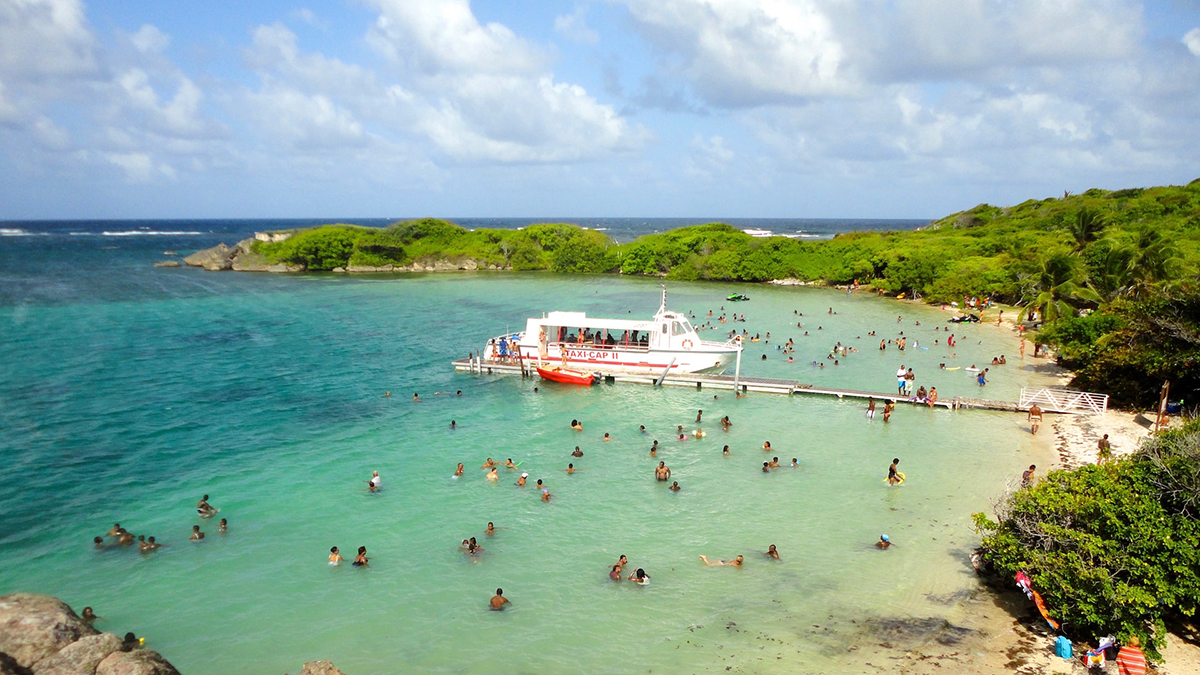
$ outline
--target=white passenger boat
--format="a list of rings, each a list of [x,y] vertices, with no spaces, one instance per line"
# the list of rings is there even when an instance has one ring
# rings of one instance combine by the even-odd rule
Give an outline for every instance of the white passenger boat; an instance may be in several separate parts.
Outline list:
[[[521,364],[531,369],[541,365],[602,373],[609,372],[644,374],[720,372],[734,362],[742,348],[739,339],[723,342],[702,340],[685,315],[666,309],[666,291],[664,287],[660,308],[652,319],[644,321],[587,317],[583,312],[552,311],[540,318],[529,318],[524,332],[495,337],[489,341],[484,351],[484,358]]]

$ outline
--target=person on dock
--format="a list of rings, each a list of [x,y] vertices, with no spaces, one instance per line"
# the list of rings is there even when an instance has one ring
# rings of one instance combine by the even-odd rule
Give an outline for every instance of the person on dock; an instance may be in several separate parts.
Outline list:
[[[937,403],[938,397],[938,393],[935,387],[931,387],[928,394],[926,400],[928,405],[931,409]]]
[[[875,543],[875,545],[877,548],[886,550],[888,548],[892,545],[889,536],[885,534],[881,534],[880,540]]]
[[[1112,459],[1112,449],[1108,434],[1104,434],[1102,438],[1098,442],[1098,461],[1102,463],[1111,459]]]
[[[896,374],[898,390],[898,395],[903,396],[906,383],[906,368],[902,363]]]
[[[1035,403],[1031,405],[1028,411],[1027,420],[1030,424],[1031,429],[1031,433],[1036,435],[1041,424],[1043,412],[1041,408]]]
[[[911,396],[913,392],[913,387],[915,383],[915,375],[912,368],[909,368],[905,375],[905,388],[904,392],[906,396]]]
[[[893,461],[889,467],[887,481],[889,485],[895,485],[901,482],[897,469],[899,460],[899,458],[894,458]]]
[[[778,552],[775,544],[770,544],[765,554],[766,557],[772,559],[779,560],[780,556]]]
[[[1028,469],[1023,472],[1022,477],[1022,486],[1027,486],[1033,483],[1035,476],[1036,465],[1031,464]]]
[[[740,555],[736,556],[733,560],[729,560],[709,561],[705,555],[700,555],[699,558],[708,566],[727,566],[741,567],[744,561],[744,556]]]
[[[655,470],[655,476],[657,481],[666,481],[670,478],[671,470],[666,466],[664,461],[660,461]]]

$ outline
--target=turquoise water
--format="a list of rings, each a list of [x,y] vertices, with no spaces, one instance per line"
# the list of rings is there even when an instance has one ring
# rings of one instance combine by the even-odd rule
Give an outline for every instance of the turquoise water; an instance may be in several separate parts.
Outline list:
[[[436,673],[794,671],[858,672],[846,646],[869,640],[858,627],[870,618],[953,616],[944,599],[975,584],[965,555],[977,542],[968,524],[1029,462],[1048,459],[1013,414],[900,407],[890,424],[865,420],[861,402],[761,394],[737,400],[725,393],[619,385],[580,389],[506,377],[454,373],[449,363],[541,311],[568,309],[609,316],[648,316],[658,307],[657,283],[633,278],[474,274],[375,278],[217,274],[185,269],[145,270],[140,262],[133,291],[86,302],[13,301],[0,309],[0,474],[0,592],[38,591],[97,608],[104,630],[142,634],[187,674],[293,672],[305,659],[328,658],[355,675],[408,671]],[[937,371],[950,352],[931,343],[948,314],[929,308],[821,289],[670,284],[670,307],[703,315],[734,290],[750,294],[742,327],[773,339],[748,345],[742,373],[894,392],[894,371],[904,361],[945,397],[980,394],[969,373]],[[1036,373],[1017,364],[1012,334],[990,326],[963,327],[953,363],[966,366],[1006,352],[1011,365],[996,369],[985,395],[1009,399]],[[166,544],[158,553],[92,549],[89,541],[116,522]],[[489,485],[478,467],[486,457],[520,460],[532,485],[516,488],[511,470]],[[608,580],[607,567],[622,553],[653,577],[647,588]],[[901,329],[931,349],[880,355],[872,329],[887,337]],[[329,546],[369,548],[369,569],[327,566]],[[195,516],[194,504],[205,492],[231,523],[227,535]],[[861,349],[838,366],[812,367],[838,339]],[[765,439],[784,463],[797,456],[803,467],[762,474]],[[672,494],[652,478],[657,458],[666,461],[684,490]],[[675,424],[690,429],[701,407],[707,438],[673,442]],[[704,567],[696,556],[729,557],[747,555],[745,568]],[[483,609],[498,585],[514,603],[502,614]],[[894,455],[909,481],[897,489],[882,482]],[[788,336],[797,338],[796,364],[786,364],[774,347]],[[473,535],[487,548],[477,560],[466,559],[457,545]],[[544,478],[555,498],[542,504],[532,484]],[[378,495],[363,489],[373,469],[385,479]],[[898,544],[884,553],[871,545],[884,531]],[[194,523],[208,532],[204,542],[186,540]],[[762,558],[770,543],[779,545],[781,562]],[[488,520],[502,528],[494,538],[482,534]],[[728,433],[715,423],[724,414],[735,422]],[[457,461],[467,465],[465,477],[450,479]],[[663,447],[655,460],[647,452],[655,437]],[[585,423],[582,434],[567,428],[572,417]]]

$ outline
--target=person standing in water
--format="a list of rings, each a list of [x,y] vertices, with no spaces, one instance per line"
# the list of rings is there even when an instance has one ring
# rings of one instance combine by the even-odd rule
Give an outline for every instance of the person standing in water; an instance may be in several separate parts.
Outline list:
[[[464,472],[464,463],[458,463],[457,467],[453,475],[456,476],[462,476]]]
[[[198,541],[204,539],[205,535],[200,529],[199,525],[194,525],[191,532],[190,540],[194,541]]]
[[[338,566],[343,559],[337,546],[333,546],[330,550],[330,554],[328,558],[329,565],[334,566]]]
[[[367,550],[365,546],[359,546],[357,555],[351,565],[355,567],[363,567],[368,566],[369,560],[366,554]]]
[[[780,557],[775,544],[771,544],[765,554],[766,557],[772,559],[779,560]]]
[[[381,485],[381,479],[379,475],[378,471],[373,471],[371,479],[367,481],[369,487],[368,489],[372,491],[378,490]]]
[[[868,405],[866,415],[867,419],[873,419],[875,415],[876,409],[876,403],[874,397],[868,397]]]
[[[657,481],[665,481],[669,480],[672,471],[666,466],[664,461],[660,461],[655,470],[655,476]]]
[[[895,458],[889,467],[887,481],[889,485],[894,485],[902,481],[898,475],[898,466],[899,458]]]
[[[889,537],[885,534],[881,534],[880,540],[875,543],[875,546],[880,549],[887,549],[892,545]]]
[[[505,605],[509,604],[510,600],[503,595],[503,588],[496,588],[496,595],[490,599],[490,609],[494,611],[499,611],[504,609]]]
[[[673,481],[672,485],[668,488],[669,490],[674,491],[680,491],[681,489],[677,481]]]

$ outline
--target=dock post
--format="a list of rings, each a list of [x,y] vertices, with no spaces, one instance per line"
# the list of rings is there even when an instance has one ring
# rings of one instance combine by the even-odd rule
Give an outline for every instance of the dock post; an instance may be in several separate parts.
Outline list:
[[[743,348],[739,347],[736,356],[735,375],[734,390],[736,394],[739,388],[740,376],[740,368],[742,353],[742,349]]]
[[[671,362],[668,365],[664,370],[662,374],[655,383],[655,386],[661,386],[666,377],[669,373],[670,369],[676,363],[676,358],[672,358]]]

